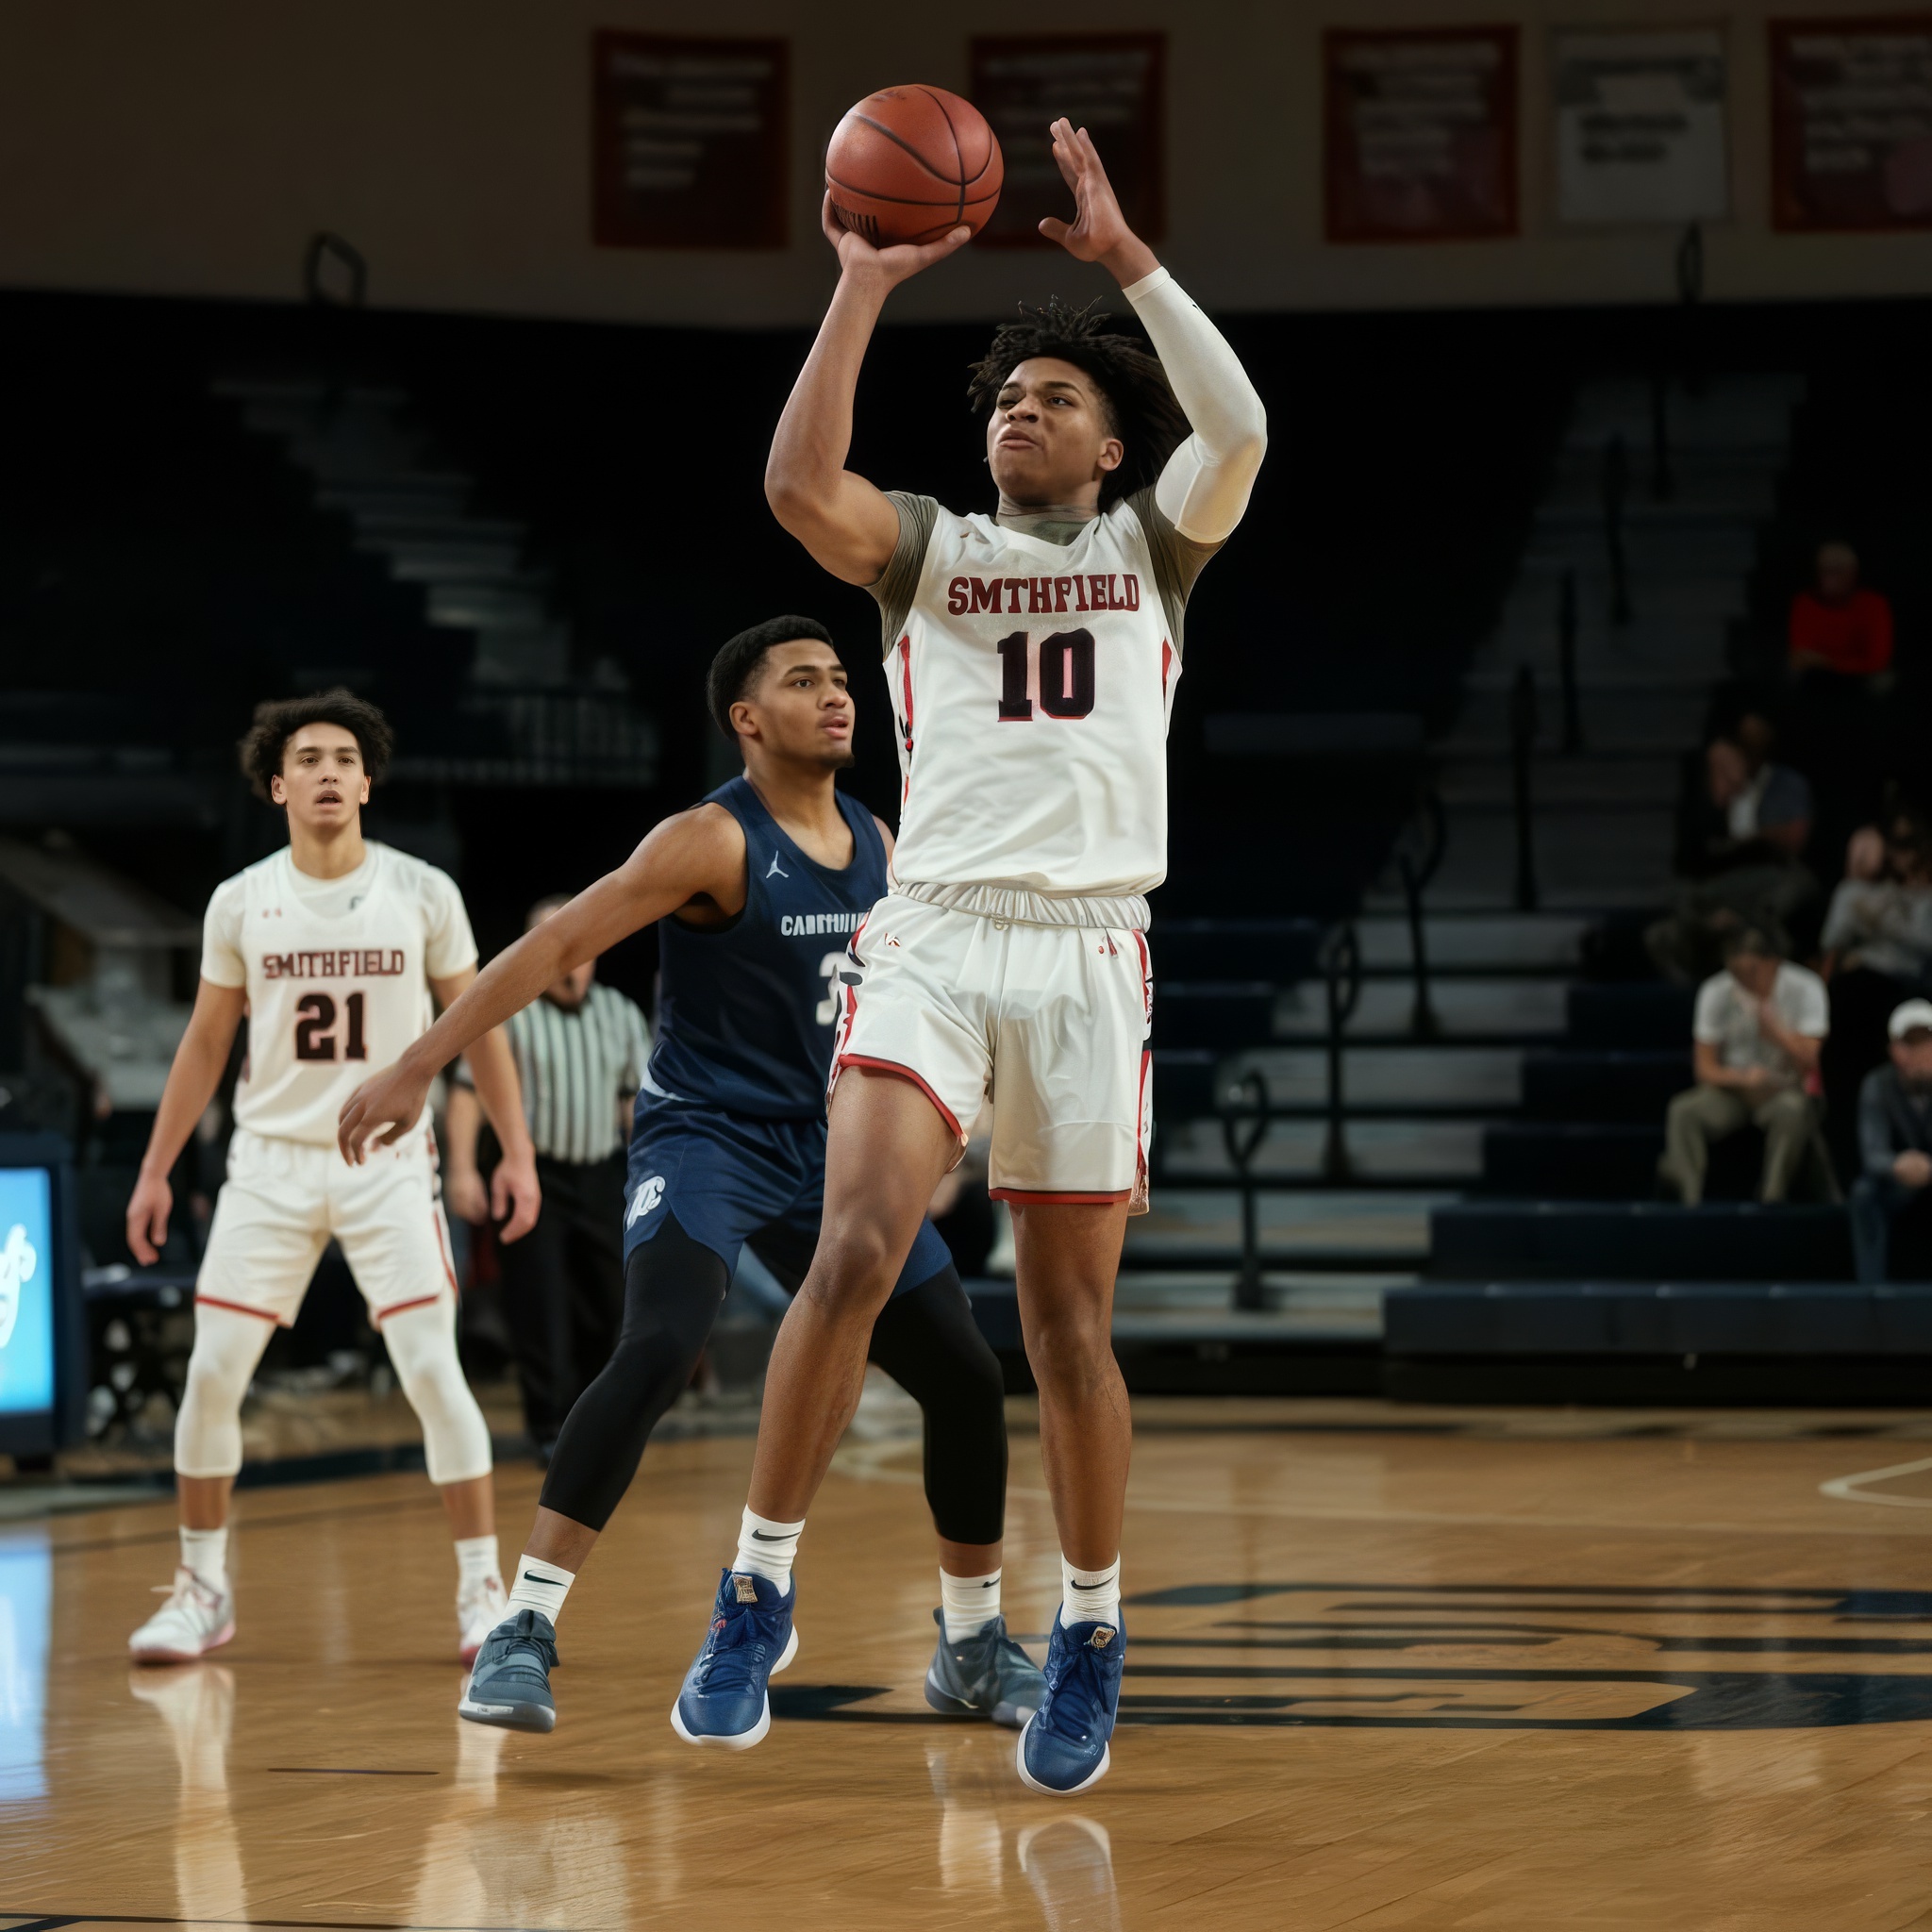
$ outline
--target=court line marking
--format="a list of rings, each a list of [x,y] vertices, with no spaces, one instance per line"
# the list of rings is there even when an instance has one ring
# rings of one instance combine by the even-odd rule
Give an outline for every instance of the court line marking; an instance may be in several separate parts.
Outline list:
[[[1819,1485],[1819,1492],[1830,1499],[1909,1508],[1932,1508],[1932,1497],[1866,1493],[1862,1487],[1868,1483],[1897,1478],[1932,1470],[1932,1457],[1900,1464],[1830,1479]]]
[[[1129,1488],[1126,1508],[1157,1512],[1351,1523],[1590,1531],[1615,1530],[1655,1535],[1719,1534],[1745,1537],[1932,1535],[1932,1526],[1881,1530],[1864,1524],[1840,1522],[1800,1525],[1705,1521],[1673,1523],[1604,1517],[1577,1519],[1541,1515],[1416,1510],[1219,1502],[1203,1496],[1171,1497],[1136,1493]],[[833,1459],[833,1471],[859,1480],[918,1485],[924,1480],[920,1471],[888,1466],[892,1458],[918,1452],[917,1438],[910,1440],[842,1445]],[[1051,1504],[1047,1489],[1008,1484],[1008,1496]]]
[[[341,1921],[250,1917],[244,1920],[199,1918],[186,1921],[177,1914],[157,1915],[96,1912],[61,1914],[0,1912],[0,1920],[17,1920],[23,1923],[7,1927],[5,1932],[41,1932],[41,1928],[98,1925],[175,1926],[230,1926],[242,1928],[297,1928],[297,1932],[532,1932],[530,1927],[427,1925],[417,1922]]]

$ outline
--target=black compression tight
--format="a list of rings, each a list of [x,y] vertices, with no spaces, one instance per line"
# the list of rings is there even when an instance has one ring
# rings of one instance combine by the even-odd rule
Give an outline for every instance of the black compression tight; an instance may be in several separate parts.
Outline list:
[[[611,1359],[573,1407],[561,1429],[541,1495],[541,1507],[601,1532],[635,1475],[651,1431],[690,1381],[728,1287],[724,1261],[672,1218],[627,1259],[623,1326]],[[1007,1468],[1002,1377],[997,1360],[978,1330],[958,1274],[950,1264],[924,1284],[889,1301],[874,1325],[869,1357],[920,1404],[923,1414],[925,1493],[939,1536],[947,1541],[983,1546],[1002,1540]],[[753,1249],[788,1290],[795,1291],[810,1260],[811,1237],[775,1227],[752,1239]]]

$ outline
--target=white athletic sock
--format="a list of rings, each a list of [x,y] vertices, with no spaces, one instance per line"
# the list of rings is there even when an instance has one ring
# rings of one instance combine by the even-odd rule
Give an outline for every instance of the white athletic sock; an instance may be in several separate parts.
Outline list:
[[[459,1594],[492,1578],[501,1578],[501,1569],[497,1537],[492,1535],[455,1540],[454,1547],[459,1573]]]
[[[1087,1622],[1118,1624],[1121,1596],[1120,1582],[1120,1559],[1117,1555],[1109,1566],[1098,1571],[1079,1571],[1061,1558],[1063,1595],[1060,1621],[1066,1626]]]
[[[193,1530],[182,1525],[180,1532],[180,1562],[203,1582],[218,1591],[225,1592],[229,1588],[226,1569],[227,1527],[224,1526],[213,1530]]]
[[[541,1611],[555,1626],[575,1578],[575,1573],[525,1554],[517,1560],[516,1573],[509,1591],[508,1615],[513,1615],[525,1608]]]
[[[958,1643],[976,1635],[985,1624],[1001,1614],[1001,1571],[997,1570],[986,1576],[962,1578],[952,1576],[941,1568],[941,1578],[944,1634],[948,1642]]]
[[[780,1523],[760,1517],[746,1507],[742,1514],[741,1533],[734,1567],[735,1572],[751,1574],[771,1579],[782,1594],[789,1591],[800,1535],[805,1525],[803,1519],[795,1523]]]

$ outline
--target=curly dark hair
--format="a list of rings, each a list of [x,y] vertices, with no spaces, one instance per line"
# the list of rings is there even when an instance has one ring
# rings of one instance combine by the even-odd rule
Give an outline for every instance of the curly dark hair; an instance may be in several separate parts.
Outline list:
[[[1091,303],[1076,310],[1054,295],[1042,308],[1022,310],[1020,319],[999,326],[986,357],[972,366],[967,399],[975,412],[989,411],[1017,365],[1033,358],[1054,358],[1073,364],[1091,379],[1101,393],[1109,430],[1124,441],[1123,462],[1101,480],[1100,502],[1103,508],[1155,482],[1170,455],[1191,431],[1158,357],[1134,338],[1108,327],[1113,319]]]
[[[237,744],[241,769],[258,798],[273,803],[269,780],[279,774],[289,740],[306,725],[329,722],[355,735],[366,774],[373,783],[384,777],[393,748],[393,731],[379,708],[341,686],[302,697],[263,702],[256,708],[250,729]]]

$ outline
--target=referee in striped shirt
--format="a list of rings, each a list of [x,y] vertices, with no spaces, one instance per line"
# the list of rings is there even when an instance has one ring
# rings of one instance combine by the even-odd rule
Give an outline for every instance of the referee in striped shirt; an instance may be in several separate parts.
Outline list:
[[[504,1311],[514,1346],[527,1430],[545,1458],[574,1402],[608,1361],[615,1343],[623,1309],[622,1223],[629,1110],[650,1052],[649,1027],[637,1005],[613,989],[594,983],[594,962],[586,962],[563,976],[507,1024],[535,1150],[543,1200],[538,1223],[523,1241],[500,1247]],[[476,1158],[480,1113],[464,1065],[452,1092],[448,1118],[450,1205],[467,1220],[481,1221],[487,1212],[487,1193]],[[568,902],[568,894],[538,901],[526,919],[526,931]]]

